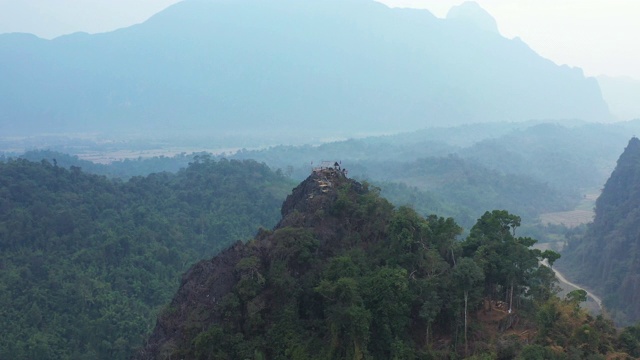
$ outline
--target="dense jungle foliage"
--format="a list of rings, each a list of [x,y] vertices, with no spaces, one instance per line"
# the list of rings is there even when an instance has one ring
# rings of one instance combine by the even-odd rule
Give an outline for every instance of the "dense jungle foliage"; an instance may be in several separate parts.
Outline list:
[[[536,240],[515,235],[521,219],[505,211],[486,212],[476,223],[464,241],[455,240],[462,230],[453,220],[434,216],[423,218],[410,208],[395,208],[375,191],[357,192],[355,183],[342,183],[328,206],[318,207],[320,192],[316,191],[296,193],[298,189],[312,188],[308,183],[319,179],[309,178],[294,191],[294,196],[307,204],[294,207],[273,232],[263,232],[245,245],[240,244],[211,260],[193,268],[173,301],[163,312],[147,348],[137,356],[141,359],[176,358],[205,359],[603,359],[619,350],[619,359],[629,358],[624,352],[636,356],[640,339],[637,329],[631,328],[618,335],[611,322],[601,317],[592,318],[578,306],[587,297],[582,291],[572,292],[563,300],[556,297],[555,277],[549,268],[539,263],[545,258],[551,265],[560,256],[556,252],[531,249]],[[202,289],[199,284],[222,283],[228,284]]]
[[[203,156],[175,174],[161,173],[132,178],[125,182],[83,172],[79,167],[64,168],[46,161],[32,162],[23,159],[0,161],[0,359],[126,359],[152,328],[159,308],[166,303],[177,288],[181,274],[199,259],[211,257],[235,241],[252,237],[259,227],[272,228],[279,219],[281,201],[294,185],[288,179],[253,161],[214,161]]]

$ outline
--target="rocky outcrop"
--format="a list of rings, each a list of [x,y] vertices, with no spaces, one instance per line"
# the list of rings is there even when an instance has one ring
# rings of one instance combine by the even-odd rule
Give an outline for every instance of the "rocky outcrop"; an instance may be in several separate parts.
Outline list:
[[[234,270],[238,262],[249,253],[249,249],[242,242],[238,242],[210,260],[201,261],[195,265],[184,274],[179,290],[171,303],[158,318],[155,329],[149,338],[145,347],[138,355],[137,359],[154,359],[161,358],[161,352],[170,350],[188,338],[187,325],[195,312],[202,315],[197,322],[214,323],[220,321],[222,314],[218,305],[225,295],[229,293],[235,284]]]
[[[287,241],[287,237],[280,234],[277,230],[290,229],[300,229],[300,235],[307,231],[320,241],[318,254],[331,252],[327,248],[334,246],[346,231],[344,221],[341,217],[329,215],[341,195],[349,197],[366,194],[368,190],[359,183],[348,178],[343,171],[333,167],[316,169],[307,179],[297,186],[287,198],[282,207],[282,220],[272,231],[261,229],[253,240],[247,243],[238,242],[212,259],[199,262],[184,274],[178,291],[168,307],[159,315],[156,326],[143,349],[136,355],[135,359],[163,359],[168,354],[175,354],[190,346],[195,333],[225,320],[225,309],[229,303],[229,296],[244,276],[261,277],[268,272],[276,252],[280,251],[283,246],[280,242]],[[252,304],[263,309],[273,296],[267,288],[263,292],[254,298]],[[296,272],[299,276],[304,272],[305,264],[296,264]]]

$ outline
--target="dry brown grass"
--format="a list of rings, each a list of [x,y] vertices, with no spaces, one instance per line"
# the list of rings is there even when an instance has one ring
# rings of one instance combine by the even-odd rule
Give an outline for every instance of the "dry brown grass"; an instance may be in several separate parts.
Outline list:
[[[590,189],[584,194],[582,199],[578,205],[571,211],[553,212],[542,214],[539,217],[541,223],[547,225],[545,224],[563,225],[569,227],[574,227],[591,222],[593,220],[595,213],[594,211],[595,203],[600,194],[600,190]]]
[[[540,221],[544,224],[549,224],[564,225],[568,227],[574,227],[591,222],[594,216],[594,212],[589,210],[573,210],[571,211],[559,212],[555,212],[543,214],[540,215]]]

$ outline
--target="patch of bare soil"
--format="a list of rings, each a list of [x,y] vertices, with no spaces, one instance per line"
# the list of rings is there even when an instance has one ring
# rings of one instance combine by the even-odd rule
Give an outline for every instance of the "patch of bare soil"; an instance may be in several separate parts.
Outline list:
[[[501,336],[517,335],[525,343],[530,342],[536,335],[535,329],[523,326],[520,322],[520,318],[515,310],[509,312],[507,303],[505,302],[485,299],[483,309],[479,310],[475,315],[480,325],[482,334],[484,338],[492,339],[496,339]]]

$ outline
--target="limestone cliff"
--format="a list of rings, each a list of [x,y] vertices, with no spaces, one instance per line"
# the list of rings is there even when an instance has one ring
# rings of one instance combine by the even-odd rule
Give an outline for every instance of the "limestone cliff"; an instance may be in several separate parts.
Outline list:
[[[566,259],[564,267],[570,273],[574,273],[579,282],[591,287],[603,295],[605,305],[621,324],[637,322],[640,318],[640,139],[633,137],[619,159],[615,169],[606,183],[602,192],[596,203],[596,214],[584,237],[570,242],[563,255]]]

